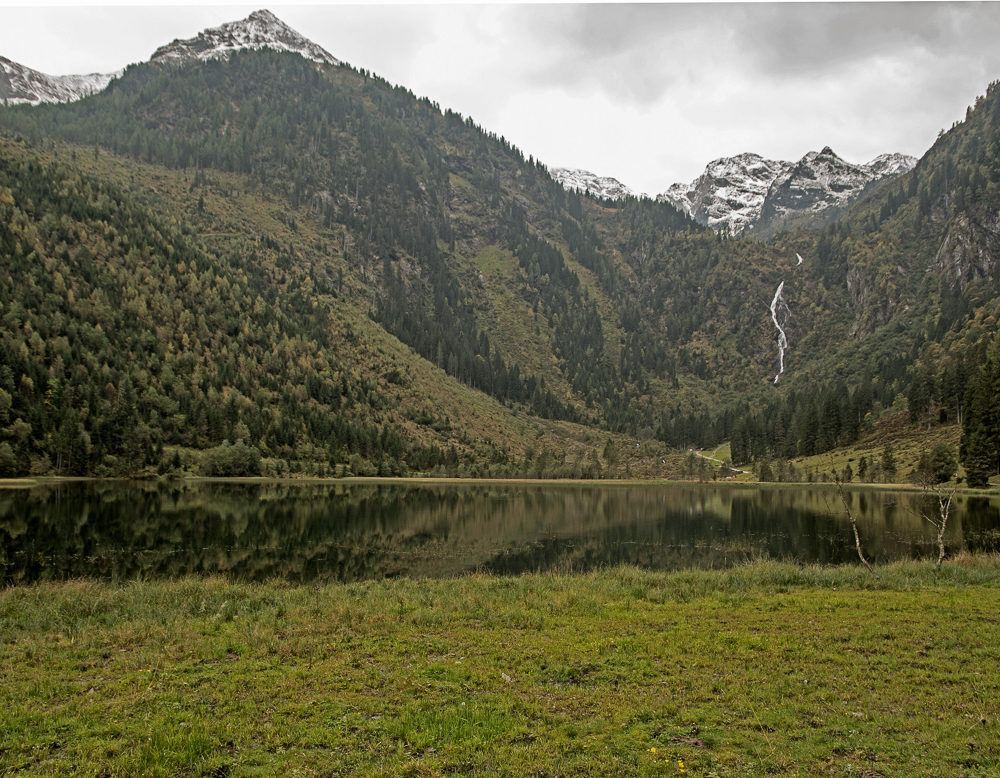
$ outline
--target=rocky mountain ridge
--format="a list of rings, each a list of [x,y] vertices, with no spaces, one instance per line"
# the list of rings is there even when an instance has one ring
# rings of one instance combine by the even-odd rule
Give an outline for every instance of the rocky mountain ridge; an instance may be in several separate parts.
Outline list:
[[[106,74],[97,73],[82,75],[52,76],[27,67],[0,56],[0,102],[8,104],[32,104],[74,101],[103,90],[111,80],[121,75],[122,71]]]
[[[586,170],[556,167],[549,169],[550,176],[567,190],[590,194],[600,198],[605,198],[617,200],[636,195],[633,191],[616,179],[611,177],[599,176]]]
[[[847,162],[834,153],[829,146],[818,152],[810,152],[797,162],[767,160],[757,154],[749,153],[716,159],[709,163],[703,174],[689,184],[675,184],[658,196],[657,200],[669,202],[699,222],[719,231],[726,229],[733,234],[776,231],[791,218],[815,215],[843,207],[854,201],[871,184],[890,179],[913,169],[917,159],[901,154],[882,154],[866,164],[858,165]]]
[[[731,233],[738,234],[752,227],[759,218],[764,199],[775,180],[792,168],[792,163],[765,159],[759,154],[746,153],[735,156],[716,159],[707,165],[704,173],[689,184],[675,183],[656,198],[660,201],[667,201],[699,222],[717,231],[728,228]]]
[[[340,62],[323,48],[303,37],[267,10],[260,10],[250,14],[246,19],[224,24],[219,27],[206,29],[194,37],[186,40],[177,39],[157,49],[149,61],[177,63],[193,60],[228,59],[231,53],[243,49],[259,50],[263,48],[298,53],[308,59],[321,64],[336,65]]]
[[[769,189],[761,207],[760,216],[753,228],[758,232],[772,233],[780,229],[792,218],[814,216],[823,212],[831,219],[866,191],[870,184],[886,181],[912,169],[917,160],[903,155],[882,155],[864,165],[855,165],[847,162],[834,153],[830,147],[825,147],[819,152],[809,152],[795,165],[777,177]]]

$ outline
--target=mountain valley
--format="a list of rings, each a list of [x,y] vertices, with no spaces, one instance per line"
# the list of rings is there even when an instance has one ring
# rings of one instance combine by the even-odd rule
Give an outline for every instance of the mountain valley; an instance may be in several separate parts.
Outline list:
[[[888,422],[963,429],[963,473],[975,485],[996,474],[1000,443],[993,419],[1000,355],[997,338],[1000,97],[994,86],[919,161],[893,154],[853,166],[826,148],[792,164],[749,155],[713,161],[699,179],[651,199],[583,171],[554,170],[464,116],[336,59],[264,11],[171,45],[79,100],[0,106],[0,424],[0,471],[5,475],[411,475],[578,477],[676,477],[693,472],[688,450],[731,442],[731,462],[785,461],[875,439]]]

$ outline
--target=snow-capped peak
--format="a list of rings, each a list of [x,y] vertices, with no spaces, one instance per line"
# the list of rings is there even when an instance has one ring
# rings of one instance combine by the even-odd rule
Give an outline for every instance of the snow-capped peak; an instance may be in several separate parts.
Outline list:
[[[157,49],[149,61],[158,62],[183,62],[191,60],[226,59],[234,52],[243,49],[269,49],[294,52],[318,63],[337,65],[339,61],[321,47],[311,42],[289,27],[268,10],[258,10],[243,20],[224,24],[219,27],[206,29],[193,38],[185,40],[177,39]]]
[[[869,183],[896,176],[911,169],[917,160],[903,155],[882,155],[867,165],[857,165],[847,162],[834,153],[830,147],[825,147],[822,151],[809,153],[772,183],[764,203],[758,225],[766,230],[778,229],[792,217],[805,215],[814,216],[827,211],[823,218],[844,208],[864,193]]]
[[[589,193],[598,197],[612,199],[621,199],[635,195],[630,189],[614,178],[598,176],[586,170],[561,168],[557,167],[549,169],[550,176],[568,190],[577,190],[584,193]]]
[[[845,162],[828,146],[817,152],[809,152],[798,163],[767,160],[752,152],[711,161],[701,176],[690,184],[675,184],[656,198],[670,202],[697,221],[718,231],[724,229],[736,234],[767,224],[778,223],[797,213],[817,213],[835,206],[844,206],[862,193],[870,182],[903,174],[915,166],[917,159],[901,154],[882,154],[864,166]]]
[[[106,74],[97,73],[84,75],[52,76],[45,74],[0,56],[0,102],[11,104],[27,103],[34,105],[52,102],[71,102],[103,90],[112,79],[121,75],[122,71]]]
[[[768,160],[755,153],[744,153],[731,157],[725,157],[714,160],[707,165],[704,173],[689,184],[675,184],[656,198],[661,201],[668,201],[700,223],[705,224],[718,231],[726,228],[735,234],[745,230],[756,222],[766,195],[773,181],[792,167],[792,163]]]

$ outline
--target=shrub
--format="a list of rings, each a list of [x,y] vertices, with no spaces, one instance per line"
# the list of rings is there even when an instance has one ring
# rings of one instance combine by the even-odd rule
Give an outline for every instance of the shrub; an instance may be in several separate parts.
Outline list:
[[[220,446],[203,452],[201,467],[203,474],[210,476],[235,477],[260,475],[261,469],[261,458],[260,451],[255,447],[249,447],[241,441],[234,444],[224,441]]]

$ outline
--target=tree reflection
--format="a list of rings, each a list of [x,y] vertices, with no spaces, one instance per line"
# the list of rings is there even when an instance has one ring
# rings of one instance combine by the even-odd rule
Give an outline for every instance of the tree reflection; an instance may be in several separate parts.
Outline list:
[[[386,482],[198,482],[161,484],[94,481],[45,485],[30,489],[0,491],[0,559],[6,583],[89,576],[119,581],[137,578],[216,574],[257,581],[278,577],[294,582],[349,581],[400,576],[449,577],[480,569],[502,574],[547,570],[583,570],[626,563],[652,569],[726,567],[759,557],[829,564],[851,563],[855,558],[851,530],[833,490],[624,485],[518,484],[433,484]],[[935,544],[934,530],[897,505],[918,497],[880,492],[850,493],[867,555],[878,561],[927,556]],[[995,498],[971,497],[960,500],[948,536],[949,549],[992,550],[1000,548],[1000,505]]]

